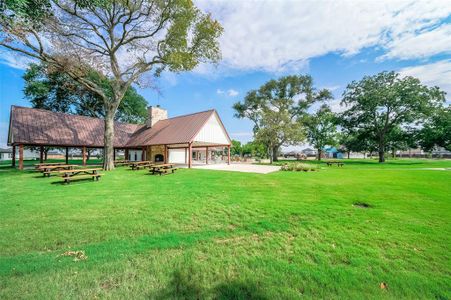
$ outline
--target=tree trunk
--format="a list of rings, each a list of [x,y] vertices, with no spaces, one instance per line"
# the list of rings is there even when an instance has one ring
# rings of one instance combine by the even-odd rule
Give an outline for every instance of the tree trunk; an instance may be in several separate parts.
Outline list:
[[[114,113],[112,109],[107,109],[104,122],[105,124],[104,145],[103,162],[103,166],[104,170],[113,170],[114,168],[114,155],[113,151],[114,151],[113,145],[114,137]]]
[[[347,158],[350,159],[350,151],[348,151],[347,154]]]
[[[320,148],[318,150],[317,148],[318,156],[318,161],[321,161],[321,156],[322,152]]]
[[[272,161],[278,161],[278,151],[279,147],[278,146],[274,146],[272,149]]]
[[[385,161],[385,155],[384,157],[385,151],[384,139],[385,138],[381,137],[379,142],[378,149],[379,159],[379,163],[384,163]]]

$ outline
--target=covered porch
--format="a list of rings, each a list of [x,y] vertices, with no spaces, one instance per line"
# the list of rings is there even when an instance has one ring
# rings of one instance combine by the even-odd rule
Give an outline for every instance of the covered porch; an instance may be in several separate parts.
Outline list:
[[[140,150],[134,149],[125,149],[125,158],[131,161],[140,160],[145,161],[149,161],[153,163],[171,163],[181,165],[186,165],[189,169],[194,165],[203,165],[223,163],[230,164],[230,144],[219,144],[196,142],[190,142],[188,143],[171,144],[161,145],[155,145],[143,146]]]

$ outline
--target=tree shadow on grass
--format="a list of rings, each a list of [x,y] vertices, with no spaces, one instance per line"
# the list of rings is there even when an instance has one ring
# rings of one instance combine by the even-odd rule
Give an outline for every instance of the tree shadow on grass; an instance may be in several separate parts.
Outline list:
[[[264,300],[269,299],[255,283],[235,280],[221,283],[210,289],[205,288],[200,285],[194,272],[190,268],[186,270],[177,270],[172,274],[172,278],[168,285],[156,295],[156,299],[203,299],[208,298],[224,300],[248,300]]]

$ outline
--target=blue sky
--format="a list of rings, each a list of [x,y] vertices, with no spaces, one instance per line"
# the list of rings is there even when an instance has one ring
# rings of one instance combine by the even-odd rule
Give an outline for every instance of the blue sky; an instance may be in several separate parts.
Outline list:
[[[439,86],[448,93],[447,99],[451,101],[451,0],[434,1],[252,1],[195,1],[201,9],[210,13],[221,22],[225,31],[220,41],[223,59],[216,66],[204,64],[189,73],[175,74],[166,73],[155,81],[159,92],[149,88],[138,90],[151,105],[158,104],[167,109],[170,116],[174,116],[214,108],[218,111],[232,138],[245,142],[252,139],[252,123],[234,118],[232,104],[243,99],[247,91],[257,88],[268,80],[289,74],[311,74],[317,88],[330,88],[336,98],[330,104],[336,111],[340,110],[339,102],[342,91],[350,81],[385,70],[395,70],[402,74],[416,76],[426,84]],[[23,96],[23,84],[22,75],[28,61],[0,48],[0,147],[6,145],[10,105],[30,106]]]

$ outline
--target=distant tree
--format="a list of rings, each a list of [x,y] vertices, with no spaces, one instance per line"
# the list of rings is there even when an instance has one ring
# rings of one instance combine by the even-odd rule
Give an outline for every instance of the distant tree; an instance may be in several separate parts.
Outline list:
[[[103,102],[99,96],[72,79],[64,73],[58,72],[49,72],[45,65],[41,64],[31,64],[23,76],[25,83],[24,91],[25,98],[29,100],[34,108],[40,108],[53,111],[99,118],[105,118],[105,112]],[[143,124],[147,117],[147,102],[131,85],[126,92],[115,116],[115,120],[123,122]]]
[[[438,109],[419,131],[417,136],[420,146],[426,151],[430,151],[437,147],[442,147],[451,152],[451,107],[447,107]]]
[[[267,158],[268,156],[268,151],[264,144],[254,141],[252,141],[242,145],[242,149],[243,155],[247,155],[252,157],[261,158]]]
[[[315,102],[330,99],[332,94],[327,90],[317,91],[313,86],[313,81],[311,76],[307,75],[301,75],[297,76],[288,76],[282,77],[277,80],[271,80],[264,84],[257,90],[253,90],[247,93],[244,101],[235,103],[233,107],[236,112],[235,116],[239,118],[249,118],[254,124],[253,130],[256,141],[263,144],[271,152],[270,159],[271,163],[277,159],[277,155],[281,146],[296,144],[304,140],[305,136],[300,120],[304,117],[308,108]]]
[[[176,72],[191,70],[201,63],[220,60],[219,37],[222,32],[222,26],[208,14],[199,10],[191,0],[98,0],[94,1],[78,0],[1,0],[0,5],[0,46],[17,53],[42,62],[59,72],[64,73],[102,99],[105,114],[104,151],[103,167],[107,170],[114,169],[113,149],[114,131],[114,118],[126,92],[133,83],[149,84],[149,77],[145,75],[158,76],[165,70]]]
[[[239,156],[241,157],[243,153],[242,152],[242,147],[241,142],[236,140],[232,140],[232,146],[230,150],[231,150],[231,155],[234,156]]]
[[[336,115],[331,111],[330,107],[325,104],[323,104],[318,110],[317,112],[307,116],[304,119],[304,123],[307,130],[307,139],[311,145],[317,149],[317,159],[321,161],[321,155],[323,150],[325,146],[330,145],[335,145],[337,142],[337,134]]]
[[[366,138],[373,138],[378,147],[379,159],[381,163],[385,161],[385,154],[388,138],[392,132],[398,128],[402,128],[407,125],[419,125],[439,106],[445,101],[444,93],[437,87],[429,87],[422,85],[418,79],[411,77],[407,77],[401,78],[400,75],[394,72],[383,72],[373,76],[365,76],[361,81],[354,81],[348,85],[343,94],[342,104],[349,108],[341,114],[342,124],[348,131],[363,133],[372,133]]]

